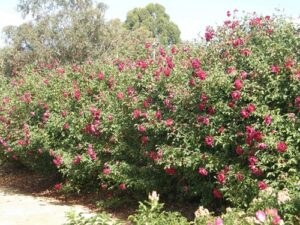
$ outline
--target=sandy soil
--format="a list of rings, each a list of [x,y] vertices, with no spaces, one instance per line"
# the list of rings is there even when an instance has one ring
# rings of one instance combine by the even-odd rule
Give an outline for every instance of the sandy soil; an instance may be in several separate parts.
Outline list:
[[[70,211],[82,212],[87,215],[91,213],[91,210],[86,206],[70,204],[66,202],[60,201],[52,197],[46,197],[49,192],[49,185],[52,184],[50,180],[34,174],[29,174],[32,173],[23,169],[25,168],[11,168],[11,166],[2,166],[0,169],[0,225],[62,225],[67,222],[65,214]]]

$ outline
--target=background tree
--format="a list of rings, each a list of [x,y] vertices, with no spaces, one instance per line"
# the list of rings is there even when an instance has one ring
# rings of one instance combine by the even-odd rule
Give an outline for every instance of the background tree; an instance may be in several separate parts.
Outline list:
[[[38,61],[49,62],[57,60],[63,63],[81,63],[90,59],[94,60],[107,61],[119,56],[123,49],[131,45],[133,40],[140,42],[144,42],[146,37],[144,33],[142,38],[138,32],[132,32],[126,29],[119,20],[115,20],[106,22],[104,18],[105,11],[107,7],[102,3],[97,3],[91,0],[20,0],[18,7],[19,12],[25,17],[30,16],[32,20],[19,26],[8,26],[3,29],[5,40],[7,46],[2,51],[1,67],[5,74],[17,73],[24,65]]]
[[[155,4],[151,3],[144,8],[136,8],[128,12],[127,17],[125,23],[125,27],[130,30],[134,30],[143,29],[149,30],[153,38],[157,38],[160,44],[168,45],[175,44],[180,42],[180,31],[177,25],[171,21],[169,15],[165,12],[165,8],[159,4]]]

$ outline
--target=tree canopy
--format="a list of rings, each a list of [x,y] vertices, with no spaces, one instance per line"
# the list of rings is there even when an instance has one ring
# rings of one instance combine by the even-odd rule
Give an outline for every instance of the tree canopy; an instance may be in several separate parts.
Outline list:
[[[20,69],[24,65],[38,61],[47,62],[57,60],[63,63],[80,63],[91,59],[104,61],[115,57],[127,46],[131,46],[131,42],[137,39],[144,42],[145,38],[148,34],[141,32],[132,32],[124,28],[122,23],[118,20],[114,20],[106,22],[104,17],[107,6],[102,3],[98,3],[91,0],[20,0],[18,6],[18,11],[25,17],[29,16],[32,20],[17,26],[7,26],[3,30],[6,46],[1,52],[1,66],[4,73],[9,74]]]
[[[169,16],[166,12],[164,7],[159,4],[155,4],[151,3],[144,8],[135,8],[127,13],[127,17],[125,23],[125,27],[130,30],[145,29],[150,31],[153,38],[156,38],[159,43],[165,45],[175,44],[180,42],[180,31],[177,25],[171,21]]]

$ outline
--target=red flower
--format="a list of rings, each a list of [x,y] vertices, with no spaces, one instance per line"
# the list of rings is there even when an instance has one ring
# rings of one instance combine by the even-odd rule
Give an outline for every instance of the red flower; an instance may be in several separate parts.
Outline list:
[[[287,146],[285,142],[281,142],[277,143],[277,148],[278,152],[284,153],[285,151],[286,153],[287,147]]]
[[[204,168],[199,168],[198,171],[199,174],[203,176],[207,176],[208,175],[208,171]]]
[[[236,178],[240,183],[244,178],[244,176],[239,172],[237,172],[236,174]]]
[[[57,191],[61,190],[62,186],[62,184],[60,183],[58,183],[54,185],[54,189]]]
[[[199,103],[198,107],[200,111],[203,111],[205,108],[205,104],[203,103]]]
[[[81,94],[79,89],[76,89],[74,92],[74,97],[76,101],[79,101],[80,99]]]
[[[170,175],[175,175],[176,173],[176,169],[169,167],[167,168],[165,168],[165,172]]]
[[[267,184],[263,181],[259,181],[258,184],[259,189],[262,190],[266,189],[267,188]]]
[[[228,10],[226,14],[228,18],[229,17],[231,16],[231,12],[229,11]]]
[[[214,188],[213,191],[213,196],[218,199],[221,199],[222,197],[222,195],[220,191],[216,188]]]
[[[235,150],[235,152],[239,155],[243,154],[244,152],[243,148],[241,146],[237,146]]]
[[[205,144],[210,147],[212,147],[214,143],[214,137],[212,136],[206,136],[205,139]]]

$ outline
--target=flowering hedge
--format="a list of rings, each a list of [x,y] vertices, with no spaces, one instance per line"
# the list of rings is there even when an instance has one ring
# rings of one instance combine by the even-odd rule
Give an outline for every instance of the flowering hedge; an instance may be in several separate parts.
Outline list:
[[[211,208],[226,204],[245,208],[261,191],[269,186],[279,190],[285,187],[294,190],[299,178],[300,114],[300,76],[299,31],[295,25],[282,17],[267,17],[248,16],[238,19],[235,15],[216,29],[208,28],[203,41],[191,46],[174,46],[169,49],[158,47],[154,58],[154,49],[147,43],[137,60],[116,60],[109,65],[91,62],[81,65],[62,66],[57,63],[49,64],[40,63],[26,67],[20,76],[1,80],[0,140],[1,157],[17,160],[30,167],[47,172],[59,172],[66,179],[64,184],[79,190],[101,188],[111,194],[115,192],[146,193],[156,189],[161,195],[196,199]]]

